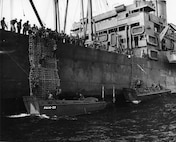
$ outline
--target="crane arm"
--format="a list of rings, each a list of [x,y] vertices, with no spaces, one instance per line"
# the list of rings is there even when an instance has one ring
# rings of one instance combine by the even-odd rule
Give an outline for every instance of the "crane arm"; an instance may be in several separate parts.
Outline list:
[[[169,28],[169,25],[166,25],[166,26],[162,31],[159,36],[160,43],[162,41],[167,32]]]
[[[165,27],[160,34],[159,37],[160,43],[162,41],[168,30],[170,28],[176,31],[176,25],[172,24],[169,24],[165,26]]]
[[[39,22],[41,26],[41,27],[45,27],[44,26],[38,13],[32,0],[29,0],[30,3],[36,15]]]

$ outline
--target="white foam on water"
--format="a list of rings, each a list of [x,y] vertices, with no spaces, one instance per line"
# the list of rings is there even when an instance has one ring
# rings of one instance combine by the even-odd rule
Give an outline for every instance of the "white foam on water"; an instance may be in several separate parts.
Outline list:
[[[9,118],[21,118],[31,116],[33,117],[34,116],[38,117],[42,119],[49,119],[50,117],[44,114],[40,115],[34,115],[23,113],[20,114],[7,116]]]
[[[20,113],[22,114],[12,115],[7,116],[5,117],[12,118],[17,118],[32,117],[40,117],[38,118],[43,119],[58,120],[63,119],[76,121],[78,119],[76,117],[64,116],[59,117],[55,116],[52,116],[52,117],[45,115],[47,114],[37,115],[33,115],[25,113]]]
[[[9,118],[20,118],[30,116],[30,114],[22,113],[21,114],[6,116]]]
[[[50,117],[45,114],[41,114],[43,115],[37,115],[42,119],[50,119]]]

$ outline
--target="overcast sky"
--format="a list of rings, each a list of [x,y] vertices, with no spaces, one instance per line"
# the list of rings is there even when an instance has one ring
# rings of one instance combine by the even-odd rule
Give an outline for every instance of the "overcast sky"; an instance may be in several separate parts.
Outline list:
[[[33,11],[29,2],[29,0],[0,0],[0,18],[5,17],[6,17],[6,22],[9,24],[10,19],[15,18],[19,19],[23,19],[23,23],[29,20],[32,26],[35,22],[35,24],[39,25],[38,21]],[[33,0],[35,5],[42,20],[46,25],[46,27],[48,27],[54,29],[54,25],[53,6],[53,0]],[[114,6],[125,3],[125,5],[132,4],[134,0],[97,0],[92,0],[94,5],[95,5],[93,8],[93,12],[97,14],[103,12],[107,10],[113,9]],[[80,0],[70,0],[69,3],[68,19],[67,26],[67,32],[69,31],[74,21],[78,21],[80,17]],[[168,22],[170,23],[174,23],[176,26],[176,0],[166,0],[167,2],[167,14]],[[63,23],[64,19],[65,7],[66,0],[59,0],[60,2],[61,27],[63,30]],[[108,5],[107,6],[106,2],[107,1]]]

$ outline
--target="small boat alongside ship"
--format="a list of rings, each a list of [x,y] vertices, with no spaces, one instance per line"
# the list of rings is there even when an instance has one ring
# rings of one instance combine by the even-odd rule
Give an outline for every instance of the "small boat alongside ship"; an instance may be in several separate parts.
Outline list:
[[[146,92],[142,92],[140,93],[133,89],[129,88],[124,88],[123,91],[123,95],[126,103],[138,104],[144,102],[144,101],[148,101],[157,97],[163,96],[167,94],[167,95],[171,93],[171,90],[168,89],[158,90]]]
[[[48,116],[55,116],[59,117],[66,116],[75,116],[79,115],[88,114],[101,110],[102,110],[106,107],[107,103],[104,101],[98,101],[98,99],[93,97],[88,97],[81,100],[49,100],[37,98],[33,96],[24,96],[23,99],[28,113],[32,115],[40,115],[44,114]]]

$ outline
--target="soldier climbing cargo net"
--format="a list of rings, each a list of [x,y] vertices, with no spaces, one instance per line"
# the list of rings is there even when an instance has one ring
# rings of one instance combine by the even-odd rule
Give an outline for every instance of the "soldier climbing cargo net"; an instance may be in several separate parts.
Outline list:
[[[57,65],[57,61],[55,53],[57,46],[56,41],[52,38],[48,36],[46,35],[48,34],[42,35],[38,34],[32,35],[33,34],[29,35],[29,57],[30,67],[29,80],[30,90],[30,94],[39,98],[47,98],[48,92],[55,92],[57,87],[61,86],[60,85],[60,81],[58,73]]]

